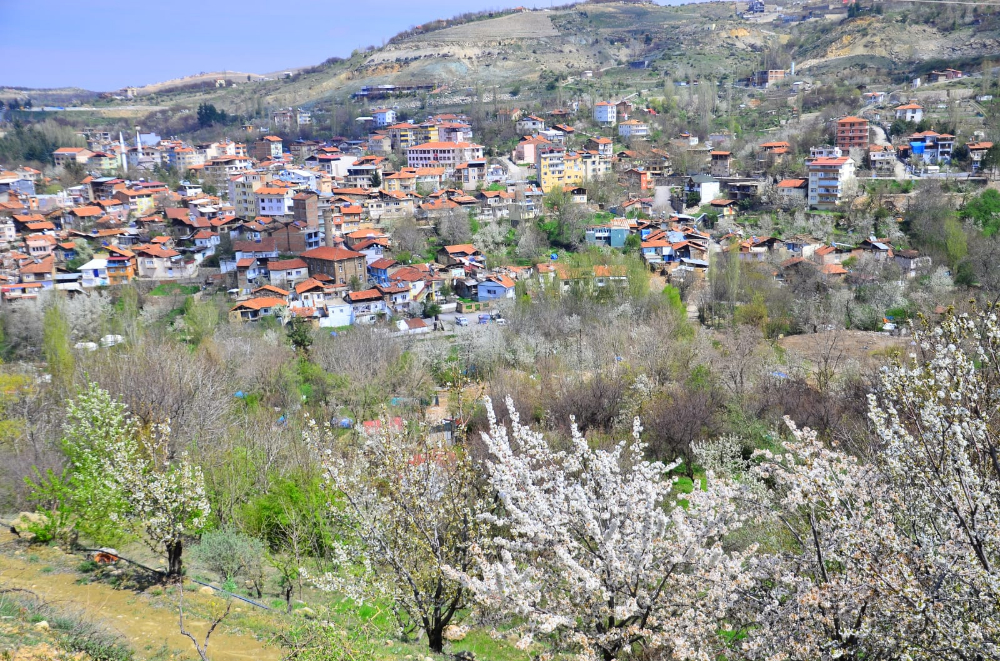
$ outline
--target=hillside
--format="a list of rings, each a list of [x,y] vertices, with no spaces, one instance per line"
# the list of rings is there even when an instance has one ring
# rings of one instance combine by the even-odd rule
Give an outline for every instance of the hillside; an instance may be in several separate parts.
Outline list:
[[[528,11],[482,19],[421,33],[420,28],[390,39],[385,46],[303,69],[261,75],[230,72],[202,74],[138,88],[139,104],[192,107],[206,101],[236,113],[253,116],[266,109],[281,106],[322,106],[343,101],[367,85],[433,85],[435,89],[423,102],[435,105],[467,104],[478,89],[481,99],[511,101],[511,91],[529,100],[563,88],[572,96],[658,86],[657,79],[715,78],[729,81],[746,76],[755,68],[788,68],[793,61],[808,77],[858,74],[870,81],[903,76],[925,64],[940,62],[976,69],[983,59],[1000,54],[998,18],[970,7],[898,2],[879,3],[879,8],[849,19],[835,13],[824,15],[796,4],[784,8],[785,15],[819,16],[791,23],[751,21],[738,17],[733,3],[712,2],[670,7],[647,4],[579,4],[567,9]],[[89,102],[94,93],[71,90],[46,90],[46,99],[63,101],[77,93],[80,102]],[[572,87],[586,70],[594,71],[594,81]],[[650,69],[630,70],[631,61],[649,61]],[[111,107],[134,104],[135,100],[100,102]],[[227,80],[226,87],[215,87],[217,78]]]

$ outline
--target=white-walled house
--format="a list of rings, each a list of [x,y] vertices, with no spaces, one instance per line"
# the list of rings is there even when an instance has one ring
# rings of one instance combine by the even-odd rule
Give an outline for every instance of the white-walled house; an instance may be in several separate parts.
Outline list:
[[[609,102],[599,102],[594,105],[593,113],[593,117],[595,121],[603,125],[613,126],[617,121],[617,106]]]

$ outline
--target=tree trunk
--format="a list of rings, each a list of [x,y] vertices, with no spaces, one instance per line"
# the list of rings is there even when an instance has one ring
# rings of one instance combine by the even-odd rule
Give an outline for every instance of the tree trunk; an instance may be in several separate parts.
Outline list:
[[[443,647],[444,643],[443,632],[444,627],[436,624],[427,631],[428,639],[428,644],[431,651],[439,654],[443,653]]]
[[[168,576],[180,576],[182,572],[182,542],[180,539],[167,543],[168,567]]]

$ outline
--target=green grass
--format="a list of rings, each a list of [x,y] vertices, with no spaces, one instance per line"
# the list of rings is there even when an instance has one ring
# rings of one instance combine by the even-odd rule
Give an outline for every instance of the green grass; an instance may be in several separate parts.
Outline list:
[[[151,296],[192,295],[200,291],[199,285],[181,285],[177,283],[162,283],[149,292]]]

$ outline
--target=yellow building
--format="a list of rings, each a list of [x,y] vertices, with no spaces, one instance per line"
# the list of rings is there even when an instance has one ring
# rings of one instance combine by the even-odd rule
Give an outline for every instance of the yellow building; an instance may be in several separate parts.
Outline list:
[[[536,149],[536,170],[540,185],[543,191],[547,193],[554,188],[560,188],[567,185],[580,185],[590,179],[601,177],[610,171],[610,161],[593,152],[567,152],[561,147],[542,146]]]

